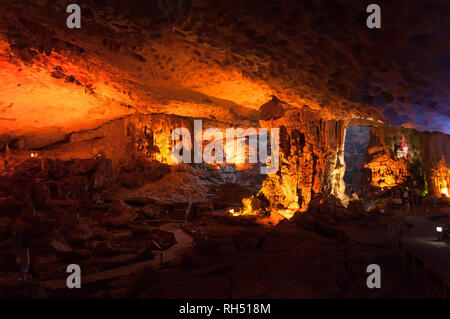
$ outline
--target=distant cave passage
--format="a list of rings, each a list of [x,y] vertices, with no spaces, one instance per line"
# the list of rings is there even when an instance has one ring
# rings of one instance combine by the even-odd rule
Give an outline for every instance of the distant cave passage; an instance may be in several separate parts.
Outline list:
[[[363,189],[365,185],[364,160],[364,154],[370,139],[370,127],[366,126],[349,126],[346,131],[344,151],[344,157],[346,165],[346,170],[344,176],[344,181],[346,185],[346,193],[349,195],[356,192],[359,196],[363,193]]]

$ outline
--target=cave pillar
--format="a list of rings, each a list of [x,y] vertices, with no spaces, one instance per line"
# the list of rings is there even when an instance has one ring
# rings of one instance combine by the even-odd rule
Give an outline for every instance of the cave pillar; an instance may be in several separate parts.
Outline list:
[[[322,183],[322,191],[327,195],[329,195],[335,198],[342,204],[347,207],[349,199],[345,193],[346,185],[345,187],[344,176],[346,167],[344,157],[344,149],[346,128],[348,127],[348,122],[340,120],[339,121],[331,120],[327,122],[325,133],[323,132],[327,139],[326,144],[328,150],[327,152],[324,176]]]
[[[345,171],[344,152],[345,130],[348,123],[342,120],[323,119],[319,112],[306,108],[299,110],[288,110],[281,117],[260,122],[261,127],[272,128],[280,128],[280,170],[275,174],[269,175],[264,182],[260,193],[266,197],[271,204],[271,210],[284,211],[284,215],[290,215],[297,210],[306,211],[311,200],[316,194],[323,193],[334,197],[343,204],[347,206],[348,198],[345,194],[345,184],[343,178]]]

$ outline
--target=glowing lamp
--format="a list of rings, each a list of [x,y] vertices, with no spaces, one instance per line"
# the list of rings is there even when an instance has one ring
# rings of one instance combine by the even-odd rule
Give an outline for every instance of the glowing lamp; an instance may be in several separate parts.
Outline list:
[[[441,241],[441,234],[443,230],[443,228],[439,226],[437,228],[436,226],[437,236],[438,241]]]
[[[228,212],[234,216],[239,216],[240,214],[240,213],[238,210],[236,213],[235,209],[229,209],[229,211]]]
[[[35,158],[39,155],[36,153],[32,153],[30,154],[31,158]]]

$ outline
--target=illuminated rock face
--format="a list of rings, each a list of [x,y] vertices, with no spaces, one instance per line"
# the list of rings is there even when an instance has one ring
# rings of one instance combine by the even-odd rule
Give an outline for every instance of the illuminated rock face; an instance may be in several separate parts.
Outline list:
[[[365,165],[371,172],[370,184],[375,187],[391,187],[401,185],[408,182],[412,185],[421,185],[423,192],[438,195],[445,193],[445,189],[449,182],[450,152],[450,136],[442,133],[419,132],[413,129],[409,129],[400,127],[384,126],[375,126],[370,129],[371,138],[367,150],[365,161]],[[405,143],[408,149],[408,158],[405,158],[405,153],[403,150]]]
[[[260,121],[261,127],[280,127],[280,170],[275,174],[271,175],[263,182],[263,186],[260,192],[269,200],[273,209],[281,212],[289,218],[294,210],[305,211],[313,196],[322,192],[329,194],[346,203],[345,186],[343,179],[345,168],[343,157],[343,148],[345,129],[345,121],[324,120],[319,113],[306,108],[302,110],[287,110],[280,119]]]
[[[386,141],[385,136],[379,132],[383,132],[383,128],[372,127],[370,132],[371,134],[371,138],[367,150],[365,167],[370,170],[370,175],[369,180],[372,186],[378,187],[380,188],[396,186],[402,184],[406,181],[408,175],[406,158],[398,158],[396,153],[391,149],[390,140]]]
[[[242,194],[244,207],[242,213],[255,214],[260,210],[275,213],[289,219],[297,211],[306,211],[310,202],[315,195],[323,194],[335,197],[344,207],[348,204],[343,177],[345,172],[344,151],[345,132],[350,121],[324,119],[320,113],[305,107],[301,111],[275,98],[261,107],[263,115],[259,125],[266,129],[280,128],[279,155],[279,171],[264,178],[257,195],[252,197]],[[171,154],[174,143],[171,138],[172,131],[176,128],[182,127],[194,132],[194,118],[163,114],[149,114],[147,115],[133,115],[110,121],[94,129],[75,132],[69,134],[55,144],[50,143],[38,151],[32,151],[35,146],[41,146],[45,140],[25,138],[17,142],[20,148],[4,151],[2,165],[7,162],[10,167],[30,157],[70,160],[74,158],[89,159],[97,157],[111,159],[115,169],[119,168],[118,179],[122,180],[120,170],[141,160],[149,162],[153,160],[170,165],[174,164]],[[414,181],[415,176],[412,170],[412,163],[417,163],[424,172],[419,182],[427,182],[429,192],[433,194],[446,194],[450,176],[448,166],[445,160],[448,153],[448,136],[440,133],[421,133],[411,129],[378,125],[371,128],[371,139],[367,149],[366,160],[366,168],[370,169],[372,186],[377,187],[391,187]],[[230,127],[231,123],[203,119],[203,132],[212,127],[223,129]],[[408,145],[409,152],[408,160],[401,156],[402,140]],[[251,170],[261,164],[237,164],[239,170]],[[248,161],[249,152],[248,144],[241,155]],[[257,127],[257,123],[246,123],[245,129],[250,125]],[[229,146],[224,141],[225,149]],[[8,170],[7,166],[1,170]]]
[[[395,124],[409,124],[448,132],[448,119],[437,115],[448,112],[448,84],[446,60],[449,54],[447,43],[449,24],[446,4],[412,1],[383,3],[383,30],[370,30],[365,25],[366,6],[350,0],[326,2],[316,0],[282,3],[278,1],[223,1],[213,4],[204,0],[161,2],[133,0],[127,1],[81,1],[82,15],[82,29],[69,31],[65,24],[67,1],[1,0],[0,5],[0,66],[2,73],[0,79],[0,131],[19,134],[39,130],[59,130],[65,134],[75,130],[93,128],[111,119],[134,113],[165,113],[230,120],[255,119],[255,111],[274,94],[295,107],[307,106],[321,111],[323,115],[340,118],[370,117]]]
[[[344,120],[328,120],[321,118],[321,114],[305,108],[301,111],[288,109],[280,117],[279,110],[287,107],[283,105],[272,105],[277,112],[272,112],[273,120],[260,121],[262,126],[273,127],[280,127],[280,171],[266,179],[260,192],[270,201],[271,207],[286,217],[290,217],[293,210],[305,211],[313,196],[320,193],[333,196],[346,206],[349,200],[345,193],[345,185],[343,178],[345,171],[345,163],[343,157],[345,134],[345,128],[351,123]],[[370,171],[369,182],[375,188],[393,187],[404,185],[416,186],[434,195],[440,195],[448,192],[449,178],[450,136],[442,133],[418,132],[417,130],[372,123],[370,130],[370,140],[366,150],[364,166]],[[408,149],[408,158],[404,154],[405,144]]]
[[[430,170],[431,192],[437,195],[443,195],[449,198],[450,180],[450,169],[447,165],[445,161],[444,156],[436,167]]]
[[[125,1],[82,1],[83,22],[81,30],[68,30],[65,25],[67,1],[16,1],[0,0],[0,114],[0,155],[4,168],[31,156],[59,158],[63,159],[105,157],[112,160],[114,167],[138,159],[171,164],[171,131],[178,127],[192,128],[194,118],[204,118],[204,127],[258,127],[280,128],[280,170],[265,179],[259,194],[269,201],[270,208],[289,216],[296,210],[305,211],[314,195],[324,193],[347,203],[343,178],[345,170],[344,155],[345,129],[353,119],[370,120],[371,125],[379,125],[383,122],[448,132],[448,120],[445,116],[449,106],[447,67],[448,47],[446,43],[449,19],[445,19],[446,5],[440,3],[388,2],[383,4],[383,30],[367,30],[364,21],[365,8],[350,0],[326,2],[314,0],[284,3],[277,1],[224,1],[213,4],[203,0],[163,2],[133,0]],[[386,126],[372,128],[372,140],[368,150],[366,166],[370,171],[372,187],[388,187],[402,184],[414,176],[410,166],[417,165],[423,170],[430,192],[436,194],[448,192],[449,142],[447,135]],[[252,169],[251,165],[239,164],[237,169]]]
[[[172,164],[171,149],[173,145],[171,138],[172,130],[178,127],[192,128],[192,119],[185,118],[177,116],[160,114],[161,115],[134,115],[110,121],[92,130],[74,132],[62,137],[53,147],[44,147],[37,155],[42,158],[58,158],[64,160],[75,158],[92,158],[100,156],[112,159],[115,164],[127,164],[128,161],[137,159],[156,160],[163,163]],[[11,151],[8,160],[12,164],[30,156],[30,149],[41,147],[42,139],[30,139],[25,137],[17,142],[20,146],[17,150]],[[6,159],[7,154],[2,152],[2,156]]]
[[[379,148],[371,149],[370,148],[369,152],[374,152],[369,154],[374,157],[364,166],[370,169],[371,173],[371,177],[370,177],[372,185],[380,188],[397,186],[404,183],[407,177],[407,169],[405,160],[396,160],[390,157],[390,155],[386,153],[384,149]]]

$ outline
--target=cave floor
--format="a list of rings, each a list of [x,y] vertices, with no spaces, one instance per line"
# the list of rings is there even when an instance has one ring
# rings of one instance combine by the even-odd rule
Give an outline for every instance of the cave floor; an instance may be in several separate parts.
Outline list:
[[[44,285],[42,281],[32,280],[26,283],[17,283],[17,272],[7,282],[16,281],[13,285],[16,292],[21,289],[27,297],[68,298],[154,298],[158,299],[175,298],[188,299],[205,298],[357,298],[428,298],[437,296],[426,294],[422,281],[412,279],[410,271],[402,269],[401,260],[396,258],[388,236],[391,225],[398,223],[404,232],[411,231],[406,219],[419,218],[426,206],[414,207],[413,212],[407,212],[402,208],[387,210],[385,214],[373,213],[329,217],[333,215],[322,216],[312,225],[291,221],[283,221],[275,226],[262,225],[254,217],[232,216],[225,211],[204,213],[197,220],[181,223],[166,223],[159,226],[161,230],[174,233],[178,243],[165,250],[163,264],[159,265],[159,254],[154,250],[154,259],[126,265],[103,272],[87,274],[81,289],[68,289],[61,286],[67,275],[62,274],[54,287]],[[369,289],[366,285],[367,274],[366,269],[369,264],[380,264],[382,274],[381,289]]]
[[[184,223],[181,227],[192,235],[196,246],[186,254],[172,259],[161,267],[146,267],[134,273],[110,280],[96,282],[90,285],[85,285],[83,291],[70,292],[63,290],[47,292],[49,297],[100,298],[272,298],[426,298],[424,287],[420,282],[413,281],[408,271],[403,270],[400,261],[395,258],[387,236],[388,227],[400,214],[379,215],[367,216],[333,224],[325,224],[318,229],[306,229],[292,222],[282,222],[274,227],[259,225],[253,218],[235,217],[220,213],[212,215],[206,215],[195,221]],[[369,289],[366,285],[367,274],[366,267],[374,263],[380,265],[382,273],[382,289]]]

